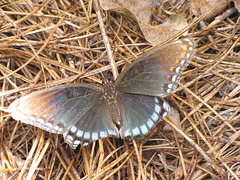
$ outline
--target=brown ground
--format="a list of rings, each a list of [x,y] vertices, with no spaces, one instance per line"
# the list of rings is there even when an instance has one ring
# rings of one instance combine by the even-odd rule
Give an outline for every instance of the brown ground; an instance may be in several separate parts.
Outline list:
[[[205,12],[202,16],[195,16],[191,11],[187,2],[181,1],[175,6],[171,5],[170,9],[174,7],[174,13],[181,15],[189,24],[187,31],[184,35],[195,39],[196,45],[196,55],[188,67],[181,76],[181,81],[176,92],[165,99],[179,112],[164,119],[150,135],[143,141],[131,141],[114,138],[106,138],[93,143],[85,147],[80,146],[75,150],[71,149],[67,144],[63,142],[63,137],[48,133],[30,125],[23,124],[12,119],[8,112],[7,108],[11,102],[20,96],[45,87],[52,86],[74,82],[101,83],[102,72],[119,72],[124,65],[151,47],[151,43],[147,42],[138,24],[131,16],[110,11],[104,11],[99,7],[94,9],[92,2],[64,0],[60,1],[53,0],[49,1],[34,0],[30,1],[18,1],[0,4],[0,85],[3,89],[0,93],[1,100],[0,145],[0,179],[81,179],[177,179],[240,179],[239,138],[240,119],[239,114],[240,65],[239,50],[239,15],[232,2],[221,12],[213,14],[209,19],[204,19]],[[159,14],[159,6],[152,9],[152,24],[156,25],[164,21],[165,15]],[[113,58],[109,60],[108,55],[112,52],[115,60],[117,69],[113,70]],[[110,49],[105,46],[107,41],[111,44]],[[182,37],[181,32],[173,38]],[[180,124],[176,126],[173,122],[178,123],[180,118]],[[167,128],[166,123],[173,125]],[[99,9],[101,14],[95,14]],[[98,21],[102,17],[104,21]],[[98,28],[103,25],[103,29]]]

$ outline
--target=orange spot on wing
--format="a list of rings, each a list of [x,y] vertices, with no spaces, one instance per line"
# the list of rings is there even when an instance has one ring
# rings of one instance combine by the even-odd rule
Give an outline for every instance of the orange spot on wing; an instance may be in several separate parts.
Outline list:
[[[54,118],[52,118],[51,117],[50,122],[53,122],[54,120]]]
[[[188,46],[186,45],[184,45],[183,48],[184,50],[188,50]]]
[[[188,53],[184,52],[182,54],[181,52],[181,57],[186,57],[186,54]]]
[[[178,64],[182,61],[178,59],[176,61],[177,65]]]
[[[47,114],[43,114],[41,117],[45,119],[49,116]]]
[[[38,114],[39,113],[35,112],[31,115],[36,116],[38,116]]]
[[[175,67],[170,67],[170,71],[174,72],[175,71]]]

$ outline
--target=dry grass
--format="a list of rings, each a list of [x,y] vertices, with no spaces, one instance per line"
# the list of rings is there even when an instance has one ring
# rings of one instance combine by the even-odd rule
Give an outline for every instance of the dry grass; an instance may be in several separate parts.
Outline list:
[[[144,143],[140,141],[131,141],[112,138],[100,140],[85,147],[79,146],[75,151],[64,143],[62,136],[51,134],[29,125],[23,124],[12,119],[7,110],[8,105],[15,99],[34,90],[57,85],[75,82],[101,83],[102,72],[113,71],[117,77],[117,70],[125,65],[127,61],[132,60],[142,52],[151,47],[144,38],[136,22],[117,13],[100,11],[104,26],[101,32],[99,26],[99,18],[93,10],[92,2],[72,1],[65,0],[59,1],[42,1],[36,0],[31,3],[27,1],[18,1],[8,4],[0,4],[0,81],[2,89],[0,93],[1,100],[0,145],[0,179],[96,179],[240,179],[239,148],[239,129],[240,125],[239,110],[240,69],[239,46],[239,21],[238,12],[226,14],[222,20],[218,18],[205,22],[200,19],[195,19],[187,9],[181,11],[190,23],[190,36],[195,37],[197,45],[197,55],[182,75],[182,79],[176,92],[167,98],[168,102],[180,112],[181,125],[177,126],[170,120],[177,117],[165,118],[165,121],[172,125],[172,129],[163,129],[160,124]],[[114,70],[114,61],[108,62],[108,53],[113,53],[116,65]],[[206,29],[214,30],[214,34],[206,33]],[[103,31],[105,31],[108,39],[104,39]],[[107,40],[110,44],[109,48],[105,46]]]

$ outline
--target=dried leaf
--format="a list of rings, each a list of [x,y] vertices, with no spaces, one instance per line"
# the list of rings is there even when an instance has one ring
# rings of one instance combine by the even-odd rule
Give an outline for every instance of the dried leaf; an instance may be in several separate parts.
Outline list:
[[[193,14],[197,16],[199,16],[203,14],[208,13],[204,19],[207,20],[214,18],[214,17],[222,12],[227,6],[230,2],[229,0],[190,0],[190,8]],[[212,12],[209,12],[210,11]]]
[[[134,19],[138,21],[140,18],[140,20],[148,23],[150,22],[151,14],[151,10],[156,4],[157,0],[150,1],[140,0],[135,1],[135,0],[130,1],[126,0],[115,0],[117,1],[109,0],[101,0],[99,1],[101,6],[104,10],[109,10],[121,13]]]
[[[150,24],[151,20],[151,11],[153,7],[157,5],[157,0],[149,1],[142,0],[134,1],[121,0],[116,1],[108,0],[100,0],[101,7],[105,10],[109,10],[121,13],[136,20],[138,23],[147,41],[153,44],[158,44],[172,36],[176,34],[188,25],[186,21],[182,16],[171,13],[170,15],[168,11],[164,11],[168,14],[169,14],[166,18],[164,23],[156,26],[153,26]]]
[[[153,44],[155,44],[155,45],[160,43],[174,35],[175,35],[180,31],[185,28],[188,24],[184,18],[182,16],[174,14],[170,14],[164,23],[156,26],[153,26],[141,23],[139,21],[140,27],[146,39]]]
[[[240,12],[240,0],[233,0],[235,8],[239,11],[237,12]]]
[[[180,116],[179,112],[176,108],[172,107],[170,108],[170,112],[168,112],[168,115],[173,122],[181,129],[182,129],[180,125]],[[167,130],[171,130],[172,129],[170,125],[169,124],[165,124],[167,125],[163,128],[166,130],[169,129]]]

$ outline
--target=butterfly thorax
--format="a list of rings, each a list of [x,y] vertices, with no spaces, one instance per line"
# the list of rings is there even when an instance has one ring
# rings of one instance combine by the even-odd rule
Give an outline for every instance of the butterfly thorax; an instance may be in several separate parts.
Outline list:
[[[103,84],[103,86],[102,90],[104,99],[106,100],[110,115],[112,120],[119,130],[122,126],[122,120],[119,108],[117,104],[117,99],[118,93],[116,89],[116,85],[112,82],[107,80],[105,80]]]

